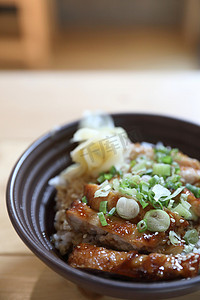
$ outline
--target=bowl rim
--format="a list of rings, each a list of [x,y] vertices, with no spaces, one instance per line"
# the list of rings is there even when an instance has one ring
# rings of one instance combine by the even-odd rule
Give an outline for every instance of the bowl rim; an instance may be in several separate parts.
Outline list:
[[[179,280],[155,282],[129,282],[105,278],[100,277],[74,268],[70,266],[60,258],[51,250],[45,249],[32,240],[28,233],[23,226],[19,218],[15,209],[15,204],[14,185],[18,175],[18,173],[25,160],[30,156],[33,151],[52,136],[51,130],[37,139],[24,151],[15,164],[11,172],[7,183],[6,192],[6,198],[7,210],[12,224],[17,233],[29,249],[38,257],[51,268],[58,273],[66,277],[66,273],[69,273],[67,278],[76,283],[83,284],[89,281],[95,283],[97,287],[115,288],[117,290],[125,289],[131,292],[136,291],[134,292],[145,294],[150,293],[154,293],[159,290],[163,293],[169,289],[171,294],[173,291],[181,290],[187,287],[187,289],[197,284],[200,284],[200,274],[192,278]],[[161,118],[184,123],[188,123],[185,125],[194,126],[200,128],[200,125],[183,119],[159,114],[137,113],[132,113],[121,113],[109,114],[113,117],[124,117],[128,115],[140,117],[155,118]],[[75,126],[77,127],[80,120],[78,120],[59,126],[57,130],[60,132]]]

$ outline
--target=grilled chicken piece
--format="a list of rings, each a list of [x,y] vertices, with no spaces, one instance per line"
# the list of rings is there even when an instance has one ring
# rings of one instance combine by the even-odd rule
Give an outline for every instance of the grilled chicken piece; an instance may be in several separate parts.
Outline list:
[[[199,170],[194,168],[185,166],[181,166],[180,169],[180,175],[182,178],[185,184],[186,183],[194,184],[200,181],[200,168]]]
[[[118,194],[112,191],[109,193],[107,197],[94,197],[95,192],[98,190],[99,186],[96,184],[86,184],[84,188],[84,194],[86,197],[88,201],[88,205],[93,209],[97,211],[99,211],[100,203],[105,200],[108,201],[108,211],[112,209],[112,208],[116,206],[118,200],[121,196]]]
[[[70,255],[68,261],[69,265],[73,267],[83,269],[98,270],[112,274],[117,274],[130,277],[134,279],[153,281],[154,280],[163,280],[187,278],[196,276],[198,272],[200,255],[198,254],[176,255],[176,256],[153,253],[148,255],[140,254],[136,251],[124,252],[120,252],[88,244],[79,244]]]
[[[99,186],[96,184],[86,184],[84,190],[84,194],[86,197],[88,201],[88,205],[93,209],[97,211],[99,211],[100,203],[105,200],[108,201],[108,211],[114,207],[116,207],[117,202],[120,197],[120,195],[111,191],[108,195],[107,197],[94,197],[94,195],[97,190]],[[185,230],[183,229],[189,225],[188,221],[185,220],[177,214],[174,213],[166,209],[166,212],[170,215],[171,219],[171,223],[170,230],[176,230],[180,234]],[[145,217],[144,216],[148,210],[153,209],[155,208],[149,204],[144,210],[139,202],[138,203],[140,207],[140,211],[137,217],[129,221],[136,224],[141,220]]]
[[[167,209],[164,210],[169,214],[170,218],[170,226],[168,230],[168,231],[171,230],[175,231],[177,233],[182,236],[182,235],[186,233],[185,232],[186,227],[190,226],[189,225],[189,222],[183,218],[178,214]]]
[[[97,213],[85,204],[78,200],[75,200],[73,204],[72,208],[68,209],[66,213],[67,220],[75,232],[79,232],[86,233],[93,235],[95,242],[114,248],[114,249],[127,251],[134,250],[150,252],[160,252],[164,253],[166,250],[169,254],[168,249],[169,245],[167,243],[168,237],[167,233],[163,232],[153,232],[147,231],[144,233],[139,233],[137,229],[137,225],[130,222],[126,220],[116,217],[106,217],[107,225],[106,226],[102,226]],[[174,246],[174,250],[173,253],[178,253],[183,250],[183,246],[181,243],[178,247]]]
[[[187,200],[191,205],[191,207],[194,213],[199,217],[200,217],[200,198],[196,198],[192,192],[185,188],[184,191],[188,196]]]
[[[105,197],[94,197],[95,192],[97,191],[99,186],[96,184],[86,184],[84,188],[84,194],[86,197],[88,201],[88,205],[94,210],[99,212],[100,203],[103,201],[108,201],[107,204],[107,208],[109,212],[113,207],[116,207],[118,199],[123,196],[118,193],[113,191],[112,191]],[[138,201],[138,204],[140,208],[139,214],[135,218],[131,220],[131,223],[136,223],[136,224],[141,220],[142,220],[145,214],[149,209],[153,209],[153,207],[149,205],[149,206],[144,209],[142,207],[140,203]]]
[[[186,167],[190,167],[194,169],[200,169],[200,163],[197,159],[191,158],[188,156],[180,152],[176,153],[178,154],[174,154],[173,158],[179,165],[183,167],[183,166]]]

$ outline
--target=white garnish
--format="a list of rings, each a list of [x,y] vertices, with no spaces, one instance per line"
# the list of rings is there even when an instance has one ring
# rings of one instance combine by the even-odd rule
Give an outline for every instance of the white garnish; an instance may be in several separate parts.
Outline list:
[[[171,193],[170,192],[168,189],[159,184],[156,184],[152,189],[152,190],[155,194],[154,198],[157,202],[160,198],[170,196]]]
[[[94,197],[94,198],[99,197],[104,197],[108,196],[108,195],[111,190],[111,186],[108,181],[109,180],[105,180],[99,187],[97,191],[95,192]]]
[[[181,237],[174,232],[175,231],[170,231],[169,234],[169,238],[171,243],[176,246],[180,244],[181,242]]]
[[[116,207],[117,212],[120,217],[127,220],[135,218],[139,213],[140,209],[138,203],[133,199],[124,197],[120,197],[118,201]]]

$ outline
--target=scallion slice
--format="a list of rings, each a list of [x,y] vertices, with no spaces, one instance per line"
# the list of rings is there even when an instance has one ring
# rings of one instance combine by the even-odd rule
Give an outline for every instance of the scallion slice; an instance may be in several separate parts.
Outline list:
[[[181,242],[181,237],[177,235],[174,231],[170,231],[169,234],[169,239],[172,245],[173,244],[175,246],[179,245]]]
[[[140,233],[144,232],[145,230],[146,232],[147,226],[146,221],[144,218],[143,220],[139,221],[137,225],[137,228]]]
[[[169,197],[167,196],[171,195],[170,191],[166,188],[159,184],[157,184],[152,188],[152,192],[153,191],[155,195],[154,194],[154,199],[157,201],[161,199],[159,198],[165,197]]]
[[[149,203],[144,200],[146,199],[143,199],[143,197],[141,193],[137,193],[136,196],[137,199],[140,203],[143,209],[149,205]]]
[[[98,215],[98,216],[102,226],[107,226],[108,225],[105,217],[103,213],[104,212],[100,212],[96,214]]]
[[[109,180],[105,180],[99,187],[96,191],[94,195],[94,198],[99,197],[104,197],[108,196],[108,195],[111,190],[111,186],[108,181]]]
[[[118,191],[120,186],[120,182],[116,177],[114,180],[113,178],[112,185],[113,189],[116,191]]]
[[[107,205],[108,201],[102,201],[100,202],[99,211],[104,213],[105,215],[107,211]]]
[[[199,236],[197,230],[195,229],[191,229],[193,230],[188,230],[184,236],[184,240],[185,240],[187,244],[191,244],[195,245],[198,241],[199,240]]]
[[[172,161],[172,157],[170,155],[166,155],[166,156],[161,157],[161,162],[168,164],[171,164],[173,160]]]
[[[180,203],[173,209],[172,210],[172,211],[178,213],[179,215],[187,220],[191,220],[192,219],[192,215],[190,211],[184,206]]]
[[[171,174],[171,166],[169,164],[159,163],[155,163],[153,166],[153,174],[161,176],[170,176]]]
[[[88,204],[86,203],[88,202],[86,196],[83,196],[82,199],[82,203]]]
[[[195,186],[188,183],[186,184],[186,188],[192,192],[196,198],[200,198],[200,188]]]
[[[112,178],[116,175],[118,174],[119,176],[119,171],[116,171],[118,170],[114,167],[116,166],[112,166],[109,171],[110,172],[104,173],[100,173],[98,179],[97,177],[97,182],[102,183],[106,180],[110,180]]]
[[[149,183],[146,182],[142,180],[140,183],[140,188],[141,192],[146,193],[148,193],[149,189]]]
[[[160,178],[156,175],[152,177],[151,177],[148,182],[149,182],[151,188],[152,187],[157,183],[158,183],[159,179]],[[155,177],[157,176],[158,178]]]
[[[136,160],[132,160],[130,163],[131,168],[135,166],[136,164]]]
[[[121,218],[126,219],[128,220],[133,219],[139,214],[140,208],[137,201],[136,200],[124,197],[120,197],[122,198],[119,198],[116,205],[116,209],[117,213]]]
[[[134,167],[132,167],[131,172],[134,174],[140,174],[145,173],[146,169],[146,162],[145,160],[141,160],[141,161],[134,165]]]
[[[170,218],[168,214],[164,211],[159,209],[154,209],[156,210],[151,210],[146,213],[144,217],[145,221],[146,219],[147,229],[154,232],[158,231],[159,232],[163,232],[167,230],[169,228],[170,224]]]
[[[113,216],[116,211],[116,207],[113,207],[108,213],[107,215],[109,216]]]

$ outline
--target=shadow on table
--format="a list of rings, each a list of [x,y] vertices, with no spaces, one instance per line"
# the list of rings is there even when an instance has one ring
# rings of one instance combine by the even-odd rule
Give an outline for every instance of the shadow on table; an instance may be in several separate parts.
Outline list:
[[[101,295],[84,290],[67,280],[63,278],[59,275],[53,272],[49,269],[45,268],[43,272],[40,275],[32,291],[32,294],[30,300],[48,299],[49,300],[62,299],[66,299],[67,295],[67,299],[74,300],[87,300],[85,299],[91,300],[95,299],[96,300],[111,300],[116,299],[111,297],[101,296]]]
[[[87,300],[85,299],[92,300],[111,300],[118,299],[113,297],[103,296],[87,291],[80,288],[74,284],[67,280],[66,280],[59,275],[53,272],[49,268],[45,268],[38,279],[34,286],[30,300],[48,299],[49,300],[60,299],[64,299],[66,298],[72,300]],[[200,292],[195,293],[191,294],[180,297],[175,298],[171,298],[171,300],[189,300],[187,299],[194,300],[200,300]]]

